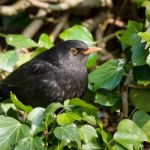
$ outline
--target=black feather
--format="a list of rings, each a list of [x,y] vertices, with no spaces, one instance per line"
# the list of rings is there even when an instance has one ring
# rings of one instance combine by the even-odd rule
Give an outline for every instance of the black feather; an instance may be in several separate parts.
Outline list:
[[[34,106],[46,106],[52,102],[57,101],[62,101],[66,99],[76,97],[80,97],[84,92],[87,86],[87,71],[84,65],[86,61],[87,57],[80,53],[88,48],[86,44],[80,41],[74,40],[63,42],[56,46],[44,52],[21,66],[13,72],[4,80],[2,82],[0,86],[0,96],[5,98],[9,97],[9,90],[16,94],[19,99],[24,103]],[[74,57],[70,52],[71,47],[78,49],[78,54]]]

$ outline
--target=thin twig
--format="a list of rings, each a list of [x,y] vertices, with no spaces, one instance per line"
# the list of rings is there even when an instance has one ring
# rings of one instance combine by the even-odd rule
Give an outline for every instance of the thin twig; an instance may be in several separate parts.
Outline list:
[[[128,116],[128,94],[129,96],[128,91],[129,87],[128,86],[132,78],[132,70],[131,70],[128,75],[126,79],[126,80],[121,87],[121,91],[122,103],[122,111],[123,117],[127,118]]]
[[[115,32],[101,39],[96,41],[95,44],[100,43],[105,43],[110,40],[113,39],[113,38],[118,36],[118,35],[123,33],[124,31],[125,30],[121,30],[116,32]]]
[[[52,42],[54,42],[56,38],[65,25],[67,20],[69,16],[68,14],[65,15],[61,17],[59,22],[61,23],[58,23],[53,31],[50,35],[50,40],[51,38]]]
[[[41,27],[43,25],[44,21],[43,19],[36,19],[34,20],[26,27],[22,33],[24,36],[25,34],[25,36],[30,38],[34,36]],[[36,16],[38,17],[42,16],[46,16],[47,12],[45,10],[41,9],[40,9],[37,14]]]

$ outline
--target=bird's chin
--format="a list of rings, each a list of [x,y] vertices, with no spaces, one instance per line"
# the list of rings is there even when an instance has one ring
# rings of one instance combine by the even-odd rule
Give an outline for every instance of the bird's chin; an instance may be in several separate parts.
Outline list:
[[[84,56],[82,59],[82,63],[85,64],[86,64],[88,57],[89,56]]]

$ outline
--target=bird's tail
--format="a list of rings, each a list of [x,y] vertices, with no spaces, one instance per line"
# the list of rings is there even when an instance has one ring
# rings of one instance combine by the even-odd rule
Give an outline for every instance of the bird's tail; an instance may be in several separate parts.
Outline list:
[[[8,87],[2,84],[0,84],[0,101],[4,101],[5,99],[9,98],[9,91]]]

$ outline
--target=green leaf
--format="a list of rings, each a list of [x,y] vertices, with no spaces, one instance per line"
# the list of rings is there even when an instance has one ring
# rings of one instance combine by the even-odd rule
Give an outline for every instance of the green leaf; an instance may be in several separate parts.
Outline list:
[[[17,62],[17,66],[20,66],[31,59],[32,57],[32,52],[28,52],[30,53],[20,54],[19,57],[19,61]]]
[[[124,73],[124,68],[123,70],[124,63],[125,63],[123,59],[119,59],[121,60],[111,60],[105,63],[100,66],[98,66],[96,70],[89,74],[88,79],[89,79],[89,83],[94,84],[94,90],[98,90],[98,89],[102,88],[110,90],[114,89],[120,82],[122,78]]]
[[[128,23],[127,28],[128,26],[127,31],[126,30],[120,38],[120,41],[126,45],[132,46],[138,43],[140,39],[138,35],[138,32],[142,31],[143,27],[143,24],[135,21],[128,21]]]
[[[77,128],[75,124],[67,124],[69,125],[59,126],[61,127],[56,127],[54,130],[54,134],[56,137],[57,138],[66,142],[69,143],[73,141],[73,142],[77,142],[78,146],[81,147],[81,144],[80,135]]]
[[[0,69],[10,72],[12,72],[14,67],[19,59],[17,54],[16,51],[8,51],[4,53],[0,53]]]
[[[150,142],[150,130],[149,132],[150,126],[150,117],[146,112],[142,111],[136,111],[133,115],[133,120],[141,129],[142,127],[143,132],[144,131],[148,138],[149,139],[148,142]]]
[[[96,121],[95,116],[88,114],[85,112],[81,115],[83,115],[83,120],[87,121],[88,123],[92,125],[96,125]]]
[[[135,45],[131,48],[132,52],[132,62],[134,66],[139,66],[147,64],[146,63],[147,58],[148,54],[148,52],[149,51],[145,50],[145,43],[139,43]]]
[[[97,108],[90,104],[89,104],[82,100],[78,98],[74,98],[70,100],[69,103],[71,105],[83,107],[94,110],[95,112],[97,109]]]
[[[46,150],[45,145],[44,147],[44,143],[40,137],[27,137],[19,141],[17,145],[15,146],[14,150]]]
[[[43,117],[43,112],[44,114],[45,109],[41,107],[37,107],[35,108],[28,114],[27,119],[31,121],[32,123],[33,124],[38,126],[41,122]]]
[[[32,134],[34,134],[38,132],[39,130],[40,132],[40,128],[42,130],[40,125],[42,124],[43,114],[45,110],[46,109],[39,107],[34,108],[28,115],[27,118],[30,122],[31,120],[32,125],[31,123],[31,130]]]
[[[145,90],[141,89],[131,89],[130,91],[130,95],[129,96],[133,104],[134,106],[135,104],[135,107],[141,110],[143,110],[149,112],[150,112],[150,108],[148,104],[149,104],[150,92],[150,90],[143,89]]]
[[[148,53],[146,61],[146,62],[150,67],[150,49],[148,49]]]
[[[18,121],[17,120],[10,117],[5,117],[1,115],[0,118],[0,144],[1,150],[10,150],[14,144],[16,144],[19,140],[24,138],[30,135],[29,127],[27,125],[23,124],[22,124]]]
[[[37,45],[34,41],[29,38],[26,37],[22,35],[13,34],[9,34],[6,36],[6,40],[7,44],[13,46],[17,48],[28,48],[37,47]]]
[[[25,105],[17,99],[16,95],[11,92],[10,94],[10,98],[14,105],[18,108],[28,113],[32,110],[32,107],[31,106],[27,106]]]
[[[148,138],[148,142],[150,142],[150,118],[144,125],[142,128],[143,132],[144,131]]]
[[[88,58],[87,63],[86,61],[86,66],[87,68],[91,68],[95,65],[97,57],[97,53],[93,53],[89,55]]]
[[[148,140],[148,139],[144,132],[132,121],[128,119],[123,119],[125,120],[122,120],[119,124],[117,128],[117,132],[114,135],[114,140],[120,144],[124,147],[130,150],[133,150],[134,146],[135,147],[141,148],[140,147],[142,143],[143,142]]]
[[[139,127],[143,127],[145,123],[149,121],[150,119],[150,117],[146,112],[142,111],[136,111],[133,115],[133,120]]]
[[[79,40],[85,42],[87,45],[92,46],[94,44],[92,35],[88,29],[83,26],[79,25],[76,25],[63,31],[59,36],[61,39],[66,40]]]
[[[113,150],[127,150],[121,146],[122,145],[116,144],[110,149]]]
[[[81,118],[77,113],[71,112],[65,112],[67,113],[58,114],[57,117],[57,123],[60,125],[72,123],[76,120],[80,121],[81,119]]]
[[[82,144],[82,150],[101,150],[102,148],[100,144],[98,143],[96,138],[95,138],[89,142],[85,144]]]
[[[147,42],[146,47],[150,46],[150,33],[146,32],[139,32],[138,34],[143,40]]]
[[[57,110],[60,108],[63,108],[63,105],[60,103],[52,103],[49,105],[48,106],[45,111],[43,115],[43,123],[44,125],[47,124],[47,127],[52,121],[52,119],[55,112]]]
[[[136,83],[141,84],[145,86],[149,84],[150,84],[150,66],[146,65],[142,66],[137,66],[133,68],[133,76],[134,82],[138,82]]]
[[[95,102],[101,104],[99,105],[107,106],[111,106],[115,105],[116,101],[120,100],[119,99],[119,97],[118,96],[113,93],[115,92],[112,92],[104,90],[101,90],[96,93],[96,97]]]
[[[89,143],[92,139],[98,137],[97,132],[96,134],[96,129],[93,127],[89,125],[84,125],[80,128],[79,129],[81,137],[81,138],[85,143]]]
[[[43,33],[43,35],[42,33],[39,39],[38,44],[39,47],[48,49],[54,46],[54,45],[47,34]]]

